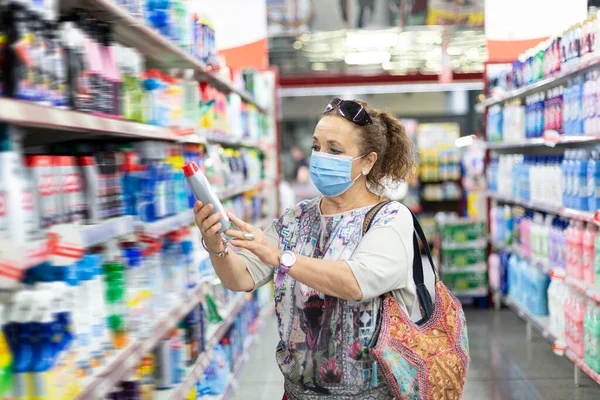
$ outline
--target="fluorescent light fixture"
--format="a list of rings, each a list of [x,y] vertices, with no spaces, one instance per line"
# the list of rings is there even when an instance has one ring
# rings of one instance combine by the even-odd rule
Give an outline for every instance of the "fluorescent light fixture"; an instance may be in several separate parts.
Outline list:
[[[464,147],[466,147],[472,145],[474,141],[475,135],[467,135],[469,136],[464,136],[459,138],[455,140],[455,146],[459,148]]]
[[[402,84],[380,84],[347,86],[324,86],[302,87],[284,87],[279,90],[280,97],[302,97],[325,96],[335,96],[352,89],[353,95],[382,94],[412,93],[439,92],[461,90],[483,90],[483,82],[479,81],[469,81],[467,82],[453,82],[445,84],[441,84],[436,82],[426,83]]]
[[[386,51],[382,52],[362,52],[350,53],[346,54],[345,59],[346,64],[351,65],[359,65],[380,64],[384,63],[389,62],[391,58],[391,54]]]
[[[326,71],[329,69],[326,63],[318,62],[311,64],[311,69],[315,71]]]
[[[386,49],[394,46],[398,43],[399,37],[398,33],[395,31],[380,31],[378,32],[348,32],[345,42],[345,46],[349,49]]]

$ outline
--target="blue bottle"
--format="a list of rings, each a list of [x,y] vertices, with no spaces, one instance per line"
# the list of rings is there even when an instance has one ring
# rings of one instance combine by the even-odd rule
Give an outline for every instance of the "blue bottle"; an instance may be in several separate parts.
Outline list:
[[[58,326],[53,323],[52,312],[50,309],[51,300],[50,293],[45,291],[34,292],[35,301],[32,319],[30,324],[32,348],[33,357],[29,369],[33,374],[34,382],[34,390],[36,398],[48,398],[50,394],[48,388],[50,384],[50,380],[46,373],[52,368],[57,353],[55,351],[56,347],[52,341],[59,333]]]
[[[588,186],[587,177],[588,167],[589,151],[584,149],[580,149],[577,154],[574,166],[574,170],[573,177],[574,175],[573,196],[573,203],[572,207],[579,210],[587,210],[587,184]]]
[[[594,212],[600,208],[600,148],[594,148],[591,153],[591,157],[588,163],[587,178],[587,198],[588,202],[587,207],[588,211]]]
[[[29,373],[34,357],[31,338],[31,322],[29,319],[31,315],[31,308],[34,294],[30,291],[21,291],[14,295],[12,308],[10,312],[9,322],[2,327],[4,335],[8,343],[13,359],[13,397],[16,399],[22,399],[27,398],[26,387],[26,374]]]

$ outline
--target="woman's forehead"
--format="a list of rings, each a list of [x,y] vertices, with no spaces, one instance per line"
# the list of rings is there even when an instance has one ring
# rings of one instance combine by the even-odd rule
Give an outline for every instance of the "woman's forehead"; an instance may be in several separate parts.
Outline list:
[[[338,117],[327,116],[322,118],[316,126],[313,138],[321,140],[335,140],[341,142],[353,141],[356,139],[355,135],[356,130],[354,124],[342,118]]]

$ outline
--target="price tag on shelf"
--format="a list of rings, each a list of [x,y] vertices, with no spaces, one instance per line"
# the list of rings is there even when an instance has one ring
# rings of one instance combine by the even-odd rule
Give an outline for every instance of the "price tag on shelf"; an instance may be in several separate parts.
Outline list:
[[[10,288],[17,284],[22,278],[24,274],[24,264],[25,254],[11,239],[0,239],[0,288]]]
[[[82,258],[86,252],[85,246],[83,244],[83,239],[79,227],[72,224],[55,225],[48,234],[49,240],[48,239],[49,254],[53,265],[58,266],[66,266],[71,265],[76,261]]]

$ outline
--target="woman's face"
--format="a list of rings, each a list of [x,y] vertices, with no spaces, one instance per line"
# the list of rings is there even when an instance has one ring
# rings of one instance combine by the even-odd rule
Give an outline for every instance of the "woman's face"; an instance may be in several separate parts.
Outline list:
[[[355,158],[363,156],[359,147],[360,139],[360,132],[358,127],[354,124],[340,117],[334,116],[325,116],[317,124],[313,137],[312,149],[316,152],[322,152],[333,155],[340,155],[349,156]],[[352,179],[356,178],[364,170],[368,173],[375,162],[377,156],[374,153],[356,160],[352,164]]]

